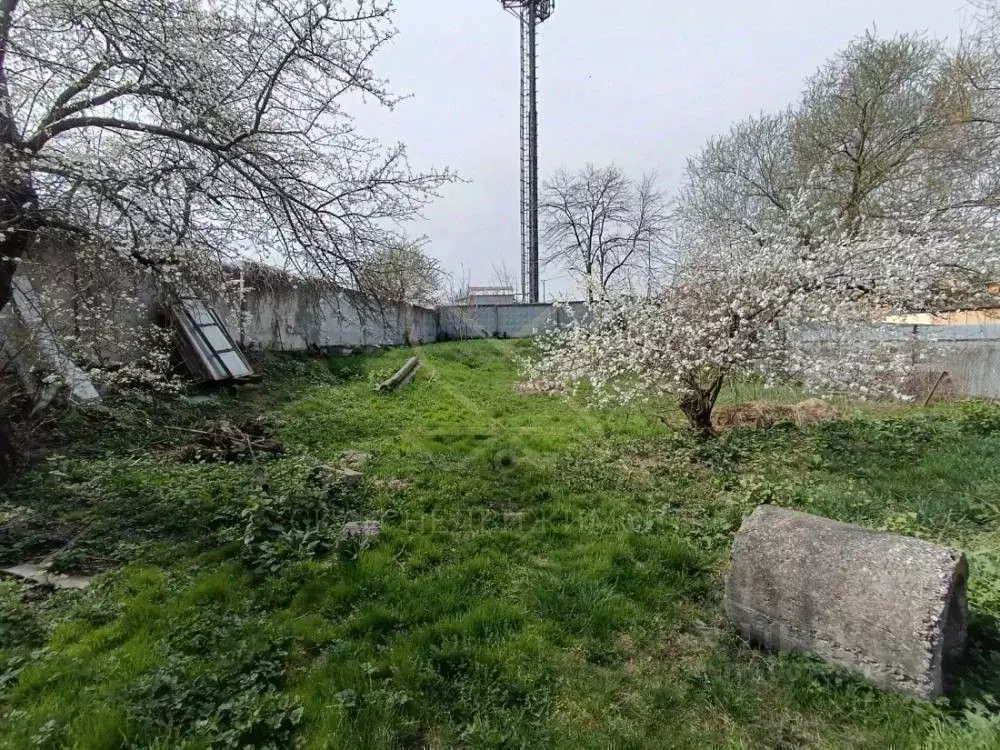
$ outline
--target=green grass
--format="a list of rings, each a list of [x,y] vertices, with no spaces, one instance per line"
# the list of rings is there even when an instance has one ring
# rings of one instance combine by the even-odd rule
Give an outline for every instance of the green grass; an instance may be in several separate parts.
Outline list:
[[[62,426],[64,448],[7,488],[0,509],[0,563],[49,554],[66,570],[108,570],[88,592],[40,596],[11,581],[0,585],[0,748],[104,748],[327,747],[1000,748],[1000,550],[1000,409],[977,403],[882,414],[866,409],[843,423],[733,432],[704,445],[688,437],[672,407],[593,411],[571,401],[514,393],[515,359],[525,347],[508,341],[427,346],[417,352],[426,363],[415,381],[397,394],[375,395],[372,386],[414,354],[409,349],[335,360],[280,358],[266,363],[263,388],[219,396],[209,405],[122,404],[112,415],[73,416]],[[764,655],[739,642],[720,615],[720,595],[729,545],[744,515],[764,501],[961,547],[971,556],[972,646],[969,663],[946,698],[931,706],[884,693],[805,657]],[[173,450],[207,419],[265,415],[287,452],[258,464],[180,463]],[[373,452],[363,491],[347,492],[318,483],[313,469],[348,449]],[[384,532],[374,544],[346,544],[335,538],[344,520],[381,518]]]

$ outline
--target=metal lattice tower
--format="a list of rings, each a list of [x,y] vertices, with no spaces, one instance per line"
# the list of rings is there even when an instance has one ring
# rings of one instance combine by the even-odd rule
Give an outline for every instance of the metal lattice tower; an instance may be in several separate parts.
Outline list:
[[[539,180],[538,155],[537,68],[537,26],[549,18],[554,11],[555,0],[501,0],[502,6],[519,19],[521,32],[521,109],[520,124],[521,146],[521,270],[522,300],[529,302],[539,302],[539,235],[538,212]]]

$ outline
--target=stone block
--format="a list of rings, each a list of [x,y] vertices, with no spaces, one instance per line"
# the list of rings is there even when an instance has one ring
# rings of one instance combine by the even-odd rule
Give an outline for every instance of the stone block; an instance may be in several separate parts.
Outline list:
[[[356,470],[337,466],[321,465],[314,468],[310,474],[310,481],[314,484],[329,490],[352,489],[360,488],[364,481],[364,474]]]
[[[377,521],[363,521],[359,522],[350,522],[345,524],[341,533],[344,538],[369,539],[378,537],[381,532],[381,524]]]
[[[363,469],[373,458],[372,454],[368,452],[355,450],[347,450],[338,454],[338,458],[343,464],[352,469],[357,470]]]
[[[880,687],[929,701],[943,694],[948,670],[964,653],[967,631],[967,563],[963,553],[897,534],[884,533],[772,506],[761,506],[745,521],[734,542],[725,588],[725,611],[746,639],[770,651],[807,651],[833,664],[856,670]]]
[[[335,470],[331,473],[331,477],[335,485],[344,487],[357,488],[363,484],[364,478],[364,474],[358,471],[344,468]]]

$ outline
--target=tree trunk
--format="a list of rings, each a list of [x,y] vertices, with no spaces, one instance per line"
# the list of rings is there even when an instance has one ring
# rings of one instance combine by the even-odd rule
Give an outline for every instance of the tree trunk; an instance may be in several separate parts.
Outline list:
[[[17,260],[24,256],[33,241],[34,232],[16,228],[9,229],[0,244],[0,312],[2,312],[13,296],[13,278],[17,269]],[[0,177],[0,224],[17,227],[17,217],[21,216],[24,202],[28,202],[32,206],[37,206],[37,199],[29,185],[4,183]],[[12,424],[6,411],[8,404],[0,402],[0,486],[12,476],[18,462],[19,454]]]
[[[12,425],[6,412],[7,403],[0,403],[0,487],[12,477],[20,458]],[[17,256],[9,255],[8,246],[10,241],[0,242],[0,311],[1,313],[12,298],[12,284],[17,264],[12,258]],[[7,396],[6,392],[0,394],[6,402]],[[4,389],[0,385],[0,392]]]
[[[0,243],[0,311],[6,306],[12,297],[12,281],[16,271],[18,260],[27,257],[35,241],[40,224],[38,212],[38,197],[31,183],[20,176],[11,176],[0,166],[0,225],[5,229],[3,239]]]
[[[711,417],[714,404],[704,398],[705,394],[692,392],[683,395],[678,401],[678,406],[684,414],[693,430],[701,437],[706,438],[713,437],[715,432]]]
[[[12,477],[20,459],[13,428],[6,415],[0,412],[0,488]]]
[[[12,281],[16,268],[16,264],[13,260],[0,259],[0,310],[1,312],[10,300],[12,295]]]
[[[718,375],[707,388],[701,387],[693,387],[678,398],[678,406],[684,414],[693,430],[702,438],[711,438],[716,434],[711,417],[724,380],[724,376]]]

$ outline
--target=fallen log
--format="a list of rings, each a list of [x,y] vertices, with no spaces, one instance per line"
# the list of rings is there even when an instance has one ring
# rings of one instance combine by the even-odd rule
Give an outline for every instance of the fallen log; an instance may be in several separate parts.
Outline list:
[[[377,385],[376,390],[379,392],[394,390],[408,383],[414,376],[421,363],[417,357],[413,357],[406,362],[401,369],[394,374],[391,378]]]
[[[801,651],[812,653],[833,664],[855,670],[883,688],[929,701],[943,694],[947,671],[963,656],[967,637],[966,560],[962,553],[896,534],[883,533],[771,506],[760,506],[744,523],[735,540],[725,587],[725,612],[746,639],[766,649],[780,652]]]

